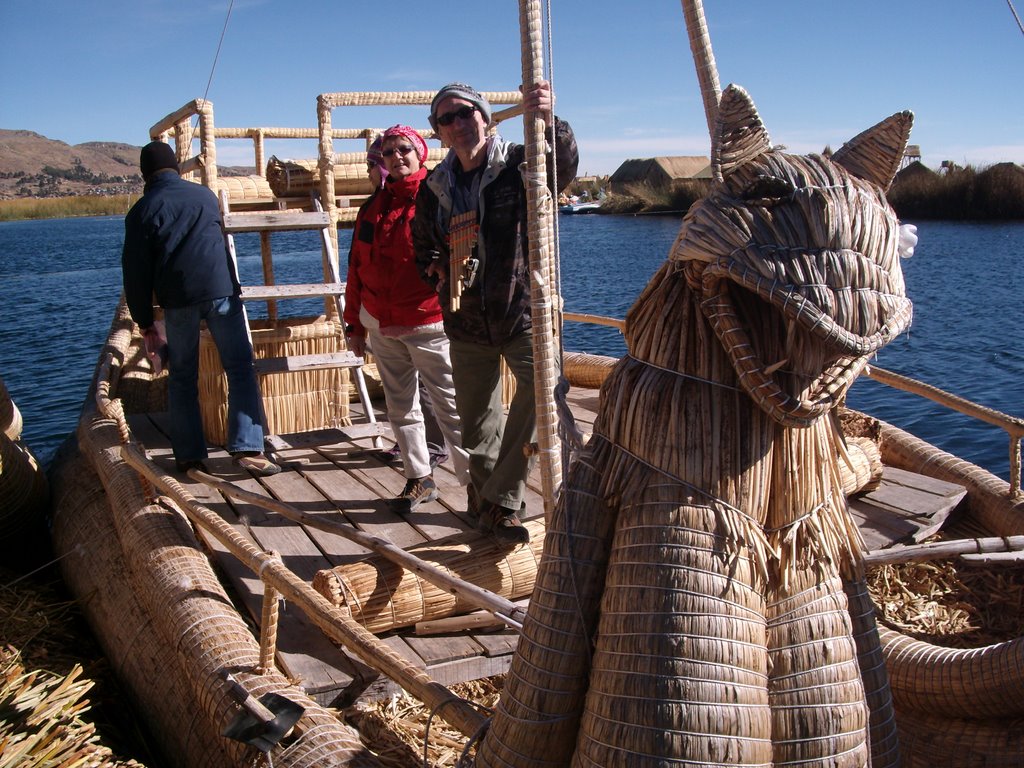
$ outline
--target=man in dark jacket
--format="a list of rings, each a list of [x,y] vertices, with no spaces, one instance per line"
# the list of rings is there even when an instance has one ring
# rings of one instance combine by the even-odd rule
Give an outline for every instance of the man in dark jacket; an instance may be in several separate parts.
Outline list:
[[[530,538],[518,515],[524,505],[525,484],[533,461],[523,450],[536,441],[536,430],[525,187],[521,167],[525,162],[525,147],[487,134],[492,109],[484,96],[468,85],[453,82],[439,90],[431,104],[430,123],[450,152],[420,186],[413,226],[414,247],[422,275],[439,289],[445,329],[449,337],[457,407],[462,424],[463,446],[470,455],[470,506],[479,516],[479,527],[510,543],[526,543]],[[544,115],[555,162],[548,158],[549,173],[555,167],[559,189],[566,187],[575,176],[579,157],[570,125],[552,116],[553,98],[548,82],[541,82],[523,94],[524,109]],[[516,391],[505,419],[499,363],[504,359],[516,380]],[[448,275],[451,263],[458,271]]]
[[[168,144],[155,140],[141,149],[140,165],[145,184],[143,196],[126,215],[122,261],[124,290],[131,316],[141,329],[147,349],[154,349],[160,342],[153,315],[153,295],[164,311],[169,369],[168,390],[172,447],[179,472],[202,467],[207,454],[198,397],[200,322],[205,321],[215,343],[228,381],[228,437],[226,447],[239,465],[259,475],[275,474],[280,468],[264,456],[260,394],[240,296],[240,288],[223,233],[217,200],[211,189],[180,179],[175,153]]]

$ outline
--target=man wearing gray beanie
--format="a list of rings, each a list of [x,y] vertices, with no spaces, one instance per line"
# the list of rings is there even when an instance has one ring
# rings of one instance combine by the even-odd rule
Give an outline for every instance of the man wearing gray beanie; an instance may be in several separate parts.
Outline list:
[[[148,353],[164,343],[154,318],[153,296],[163,309],[168,361],[168,399],[172,448],[179,473],[202,468],[207,454],[198,396],[200,321],[204,321],[215,343],[228,383],[227,450],[235,457],[235,463],[258,476],[272,475],[281,469],[263,454],[262,404],[240,295],[241,291],[223,233],[219,207],[215,194],[207,187],[181,179],[174,150],[165,142],[153,141],[140,150],[140,168],[145,182],[144,193],[126,215],[122,262],[125,297],[132,318],[139,327]]]
[[[461,420],[463,445],[470,457],[469,511],[477,516],[479,528],[507,545],[527,543],[530,537],[521,520],[527,478],[534,460],[525,449],[536,441],[536,427],[525,186],[525,147],[488,133],[492,107],[481,93],[467,84],[455,82],[442,87],[432,100],[429,121],[450,153],[420,185],[413,224],[413,243],[422,276],[439,290],[445,329],[449,339],[457,408]],[[527,113],[538,113],[546,120],[548,185],[554,196],[575,178],[578,162],[576,142],[569,124],[552,115],[554,100],[549,83],[542,80],[523,93],[523,105]],[[516,390],[506,419],[502,402],[501,364],[503,360],[516,378]]]

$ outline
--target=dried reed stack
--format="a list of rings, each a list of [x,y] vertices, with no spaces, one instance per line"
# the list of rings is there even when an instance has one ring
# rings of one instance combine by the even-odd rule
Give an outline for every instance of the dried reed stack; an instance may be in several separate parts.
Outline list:
[[[270,200],[274,195],[266,178],[258,175],[248,175],[246,176],[218,176],[216,183],[212,190],[219,196],[222,191],[227,192],[230,202],[239,202],[263,200]]]
[[[321,185],[321,174],[317,159],[282,159],[272,156],[267,162],[266,183],[276,197],[307,197],[312,193],[320,192]],[[334,191],[336,195],[370,195],[376,185],[367,172],[366,153],[347,152],[335,154],[333,160]],[[448,150],[441,148],[430,148],[425,165],[431,169],[446,156]]]
[[[344,369],[324,369],[261,376],[260,388],[270,433],[275,434],[306,431],[348,425],[349,421],[348,371]],[[296,318],[273,321],[259,320],[251,322],[254,353],[257,359],[294,355],[309,355],[342,351],[343,345],[340,323],[322,317],[316,318]],[[222,446],[226,440],[227,396],[227,381],[215,346],[207,331],[203,331],[200,343],[200,370],[199,387],[201,412],[206,440]]]
[[[846,591],[861,594],[860,539],[846,508],[844,489],[857,462],[829,414],[874,350],[905,329],[911,317],[897,257],[898,224],[881,191],[892,179],[910,132],[910,113],[897,114],[846,144],[833,160],[774,152],[753,103],[743,90],[731,85],[721,99],[711,153],[717,183],[710,196],[689,211],[669,259],[626,317],[629,353],[604,382],[594,436],[572,470],[551,524],[524,631],[497,712],[477,755],[477,766],[663,765],[669,762],[722,765],[842,764],[895,765],[898,759],[891,708],[871,612],[858,602],[856,627],[851,621]],[[868,698],[875,707],[869,735]]]
[[[320,173],[317,159],[286,160],[272,156],[268,162],[266,171],[268,185],[276,197],[286,197],[307,196],[320,190]],[[374,185],[368,174],[364,155],[360,162],[336,163],[333,168],[336,195],[368,195],[374,190]]]
[[[379,555],[373,555],[361,561],[316,572],[312,587],[338,607],[347,609],[355,620],[375,634],[421,622],[467,612],[476,608],[448,590],[423,580],[415,573]],[[511,550],[499,546],[491,539],[467,539],[461,536],[447,543],[433,542],[408,549],[409,553],[438,566],[454,577],[490,591],[511,601],[528,596],[533,589],[544,536],[543,521],[535,520],[524,523],[531,535],[531,544]]]

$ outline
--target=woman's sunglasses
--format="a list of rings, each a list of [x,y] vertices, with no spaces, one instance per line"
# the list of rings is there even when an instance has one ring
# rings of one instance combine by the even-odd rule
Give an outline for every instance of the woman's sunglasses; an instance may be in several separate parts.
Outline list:
[[[457,109],[438,116],[436,119],[437,124],[441,126],[448,126],[452,124],[456,118],[463,120],[469,120],[478,107],[471,105],[464,105]]]
[[[396,147],[385,149],[380,152],[383,157],[390,157],[396,154],[396,153],[404,157],[414,151],[414,147],[410,145],[404,145]]]

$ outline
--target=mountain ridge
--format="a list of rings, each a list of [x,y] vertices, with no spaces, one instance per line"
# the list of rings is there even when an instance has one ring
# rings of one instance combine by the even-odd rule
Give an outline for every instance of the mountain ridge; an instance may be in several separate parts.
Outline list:
[[[60,197],[78,195],[141,194],[143,183],[138,166],[141,147],[121,142],[93,141],[73,145],[24,129],[0,129],[0,199]],[[225,176],[255,173],[253,168],[218,167],[219,172]]]

